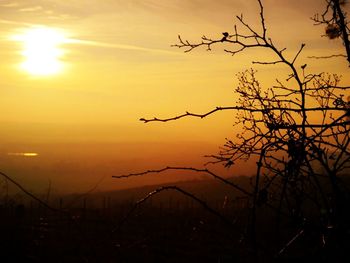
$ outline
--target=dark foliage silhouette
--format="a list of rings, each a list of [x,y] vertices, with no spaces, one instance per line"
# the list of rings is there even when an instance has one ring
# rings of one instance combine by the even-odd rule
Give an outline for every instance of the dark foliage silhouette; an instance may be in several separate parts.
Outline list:
[[[350,42],[349,35],[350,31],[345,10],[345,6],[348,5],[348,1],[344,0],[325,0],[326,4],[325,11],[321,14],[317,14],[313,17],[313,21],[314,21],[316,25],[325,25],[325,35],[330,39],[341,39],[345,50],[345,54],[336,54],[320,57],[323,58],[327,58],[341,56],[346,58],[350,65]]]

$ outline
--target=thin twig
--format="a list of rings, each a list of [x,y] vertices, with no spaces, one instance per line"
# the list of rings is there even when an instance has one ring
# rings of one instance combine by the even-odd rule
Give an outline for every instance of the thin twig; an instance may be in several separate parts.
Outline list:
[[[207,174],[220,181],[232,187],[249,196],[251,196],[251,193],[241,187],[240,186],[217,175],[211,171],[207,169],[201,169],[189,167],[171,167],[169,166],[164,168],[156,170],[148,170],[143,172],[137,173],[132,173],[124,175],[115,176],[111,176],[116,179],[127,178],[137,176],[141,176],[152,173],[161,173],[165,171],[172,170],[192,171],[197,172],[201,172]]]
[[[33,199],[48,209],[51,210],[55,212],[66,213],[66,212],[53,207],[49,205],[45,202],[43,201],[39,198],[27,190],[21,185],[6,174],[2,172],[0,172],[1,177],[2,176],[15,185],[23,192],[31,198]]]
[[[190,198],[198,203],[206,210],[219,218],[226,224],[233,227],[234,223],[233,222],[229,220],[216,210],[212,208],[205,202],[191,193],[186,191],[181,188],[177,186],[164,186],[156,189],[149,193],[144,197],[136,202],[133,206],[125,216],[119,223],[117,227],[112,230],[112,234],[118,231],[126,221],[127,221],[137,208],[153,196],[158,194],[164,191],[171,190],[177,191],[178,192]]]

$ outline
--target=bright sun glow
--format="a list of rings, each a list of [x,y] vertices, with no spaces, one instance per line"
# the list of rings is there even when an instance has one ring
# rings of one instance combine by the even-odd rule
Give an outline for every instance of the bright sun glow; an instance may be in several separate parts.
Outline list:
[[[56,74],[62,71],[63,67],[63,63],[61,59],[64,53],[62,48],[60,47],[66,40],[64,34],[57,30],[49,28],[43,27],[35,28],[29,29],[22,34],[14,37],[15,40],[23,43],[23,50],[22,54],[26,60],[21,64],[21,68],[29,73],[29,74],[43,76]]]

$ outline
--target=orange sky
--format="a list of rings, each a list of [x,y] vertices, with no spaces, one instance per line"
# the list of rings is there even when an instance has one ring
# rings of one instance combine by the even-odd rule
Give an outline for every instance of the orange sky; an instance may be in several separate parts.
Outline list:
[[[254,25],[258,23],[258,6],[255,0],[222,0],[218,1],[202,0],[137,0],[123,1],[119,0],[87,1],[30,0],[4,1],[0,1],[0,20],[0,108],[2,113],[0,117],[0,168],[34,191],[45,191],[49,181],[58,192],[86,191],[101,178],[105,177],[99,189],[114,189],[156,182],[153,176],[137,179],[118,181],[111,179],[112,175],[171,165],[199,165],[207,161],[202,155],[215,153],[226,137],[234,136],[232,112],[220,113],[205,120],[189,119],[167,124],[157,123],[144,124],[138,121],[139,117],[172,116],[186,111],[205,112],[216,106],[228,106],[235,102],[234,88],[238,84],[234,74],[252,66],[250,62],[253,57],[270,58],[270,52],[256,50],[233,58],[221,51],[219,45],[210,52],[198,50],[186,54],[170,45],[176,43],[178,33],[190,40],[199,39],[203,34],[219,38],[224,31],[232,32],[234,15],[243,13],[247,21]],[[310,19],[316,12],[322,11],[323,0],[283,0],[264,0],[269,34],[281,48],[288,47],[287,52],[295,52],[303,42],[307,44],[302,58],[312,55],[340,53],[342,49],[340,42],[319,37],[323,32],[323,27],[315,27]],[[57,75],[41,77],[31,75],[20,69],[19,65],[23,60],[21,43],[13,41],[10,37],[38,25],[61,29],[71,39],[77,40],[62,45],[65,69]],[[342,74],[345,80],[349,81],[346,60],[334,59],[325,61],[305,60],[313,72],[328,71]],[[274,79],[287,73],[283,67],[266,67],[258,66],[259,76],[265,85],[273,83]],[[7,155],[16,152],[38,152],[38,157]],[[240,166],[226,173],[233,174],[250,174]],[[160,180],[175,180],[169,176]]]

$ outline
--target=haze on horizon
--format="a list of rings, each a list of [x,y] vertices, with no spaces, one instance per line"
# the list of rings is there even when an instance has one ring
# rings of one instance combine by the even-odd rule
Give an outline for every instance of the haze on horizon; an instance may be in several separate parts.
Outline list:
[[[138,121],[140,117],[171,116],[187,111],[206,112],[217,106],[231,105],[235,100],[234,87],[238,84],[234,74],[252,66],[250,62],[252,58],[269,58],[270,54],[259,50],[251,51],[248,56],[240,55],[232,57],[216,47],[211,53],[201,49],[186,54],[170,45],[176,43],[178,34],[189,40],[198,40],[203,34],[219,38],[223,32],[233,30],[235,15],[244,14],[245,20],[253,25],[259,23],[257,0],[233,1],[186,0],[170,1],[142,0],[124,1],[119,0],[91,1],[26,0],[10,1],[0,1],[1,16],[0,51],[1,56],[0,101],[1,116],[0,170],[7,173],[28,188],[38,192],[45,191],[50,181],[56,192],[72,192],[87,191],[103,178],[98,190],[109,190],[176,180],[185,180],[184,176],[157,175],[127,180],[113,180],[110,176],[170,165],[199,166],[208,161],[202,156],[215,153],[226,137],[233,136],[233,112],[220,113],[204,120],[186,119],[171,123],[158,123],[144,124]],[[292,54],[305,42],[306,48],[302,55],[309,68],[317,72],[326,71],[343,75],[344,81],[349,80],[346,62],[339,59],[324,60],[322,65],[316,60],[305,59],[310,55],[331,54],[341,53],[341,42],[319,37],[324,33],[324,28],[314,26],[310,18],[316,13],[322,11],[325,2],[318,0],[287,0],[283,1],[265,0],[264,4],[269,33],[281,48],[285,47]],[[21,68],[23,43],[19,41],[14,41],[12,37],[38,25],[63,31],[67,40],[61,42],[63,68],[54,74],[42,75],[30,74]],[[258,71],[264,85],[271,85],[276,77],[269,66],[254,66]],[[250,174],[247,164],[239,164],[230,171],[225,171],[226,175]],[[274,66],[275,74],[285,74],[285,68]],[[31,156],[24,153],[37,154]]]

